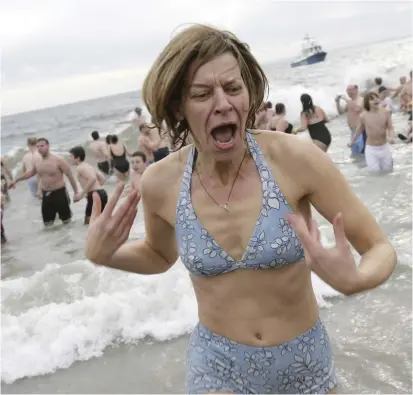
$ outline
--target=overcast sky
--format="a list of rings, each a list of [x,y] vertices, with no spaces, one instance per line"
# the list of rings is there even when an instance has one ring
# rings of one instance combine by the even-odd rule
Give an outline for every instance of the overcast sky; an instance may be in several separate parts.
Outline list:
[[[327,51],[345,46],[412,35],[412,6],[410,2],[382,2],[378,1],[354,2],[323,1],[319,2],[256,0],[115,0],[2,0],[0,7],[1,14],[0,33],[2,52],[2,114],[18,112],[139,89],[148,68],[179,26],[186,23],[207,23],[232,30],[243,40],[249,43],[255,55],[263,63],[297,55],[303,35],[307,33],[316,37]]]

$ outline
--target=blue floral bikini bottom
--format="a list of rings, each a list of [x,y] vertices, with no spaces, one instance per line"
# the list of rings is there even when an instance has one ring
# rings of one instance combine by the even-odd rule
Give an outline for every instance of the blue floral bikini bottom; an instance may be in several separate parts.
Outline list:
[[[237,343],[212,332],[199,322],[191,335],[187,358],[186,389],[189,394],[220,392],[243,394],[282,393],[295,394],[324,394],[335,388],[337,383],[331,348],[328,335],[322,323],[319,319],[312,328],[287,343],[278,346],[268,347],[253,347]]]

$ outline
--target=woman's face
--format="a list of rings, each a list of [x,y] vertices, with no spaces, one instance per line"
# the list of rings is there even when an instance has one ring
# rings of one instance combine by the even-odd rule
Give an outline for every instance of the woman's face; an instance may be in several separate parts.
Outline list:
[[[249,106],[249,97],[247,89],[242,79],[238,63],[232,54],[226,53],[215,58],[202,66],[194,73],[189,70],[190,77],[183,102],[181,115],[187,122],[199,150],[212,155],[218,160],[224,160],[245,148],[244,142],[245,130]]]

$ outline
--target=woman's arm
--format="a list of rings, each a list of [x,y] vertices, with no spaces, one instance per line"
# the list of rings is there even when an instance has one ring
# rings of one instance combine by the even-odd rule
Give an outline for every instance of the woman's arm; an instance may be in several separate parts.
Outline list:
[[[303,170],[299,180],[307,194],[308,200],[331,224],[338,213],[342,214],[345,237],[361,256],[361,262],[357,269],[358,274],[357,279],[352,286],[346,293],[351,294],[377,287],[389,278],[393,271],[397,262],[397,255],[387,236],[381,229],[368,209],[353,192],[345,178],[326,154],[307,141],[300,141],[296,146],[302,152],[296,157],[301,159],[300,166]]]
[[[175,229],[159,215],[160,208],[164,203],[164,194],[160,191],[161,185],[159,171],[150,167],[144,173],[140,182],[140,190],[144,216],[145,230],[145,239],[124,244],[119,248],[108,262],[102,264],[117,269],[143,274],[158,274],[166,271],[175,264],[178,256],[175,233]]]
[[[301,115],[301,126],[297,128],[294,130],[294,134],[296,134],[300,132],[302,132],[306,130],[308,126],[308,123],[307,118],[303,112]]]

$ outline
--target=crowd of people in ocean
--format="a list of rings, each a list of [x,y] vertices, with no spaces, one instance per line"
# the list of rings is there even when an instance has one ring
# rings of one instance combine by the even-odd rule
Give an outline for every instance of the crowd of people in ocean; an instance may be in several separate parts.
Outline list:
[[[152,123],[147,122],[141,108],[136,107],[132,121],[122,121],[117,124],[129,124],[136,133],[138,151],[131,153],[117,135],[111,135],[101,138],[98,131],[92,131],[90,147],[97,169],[86,161],[86,150],[81,146],[73,147],[69,152],[69,164],[62,158],[50,152],[50,145],[48,140],[44,138],[28,137],[27,142],[28,151],[22,159],[20,175],[14,179],[5,159],[1,157],[1,236],[2,244],[7,241],[3,223],[4,204],[10,202],[9,188],[14,188],[16,183],[25,180],[32,196],[42,200],[41,213],[45,227],[53,224],[57,214],[63,223],[70,222],[72,214],[64,176],[68,178],[74,193],[73,201],[78,202],[83,198],[87,199],[84,222],[88,225],[93,205],[92,194],[95,190],[99,194],[102,211],[109,199],[103,185],[108,177],[115,175],[118,181],[124,183],[138,191],[140,179],[145,169],[153,163],[163,159],[172,151],[181,147],[172,147],[171,137],[166,128],[160,130]],[[356,158],[365,157],[367,168],[373,172],[390,172],[393,167],[392,153],[388,143],[393,144],[397,141],[392,122],[392,114],[398,110],[408,115],[407,134],[398,133],[397,137],[406,143],[412,143],[412,71],[409,79],[402,75],[399,87],[385,87],[381,77],[375,77],[375,88],[361,92],[356,84],[347,85],[346,94],[336,96],[335,101],[338,114],[347,114],[347,121],[350,132],[351,157]],[[289,121],[284,103],[277,103],[274,107],[271,101],[263,102],[256,115],[253,129],[275,131],[290,134],[297,134],[307,130],[314,143],[326,153],[333,139],[327,125],[329,119],[324,110],[315,103],[309,94],[303,93],[300,98],[302,104],[301,125],[295,128]],[[76,165],[77,179],[82,189],[80,193],[69,165]],[[395,105],[392,100],[399,96],[399,105]]]

